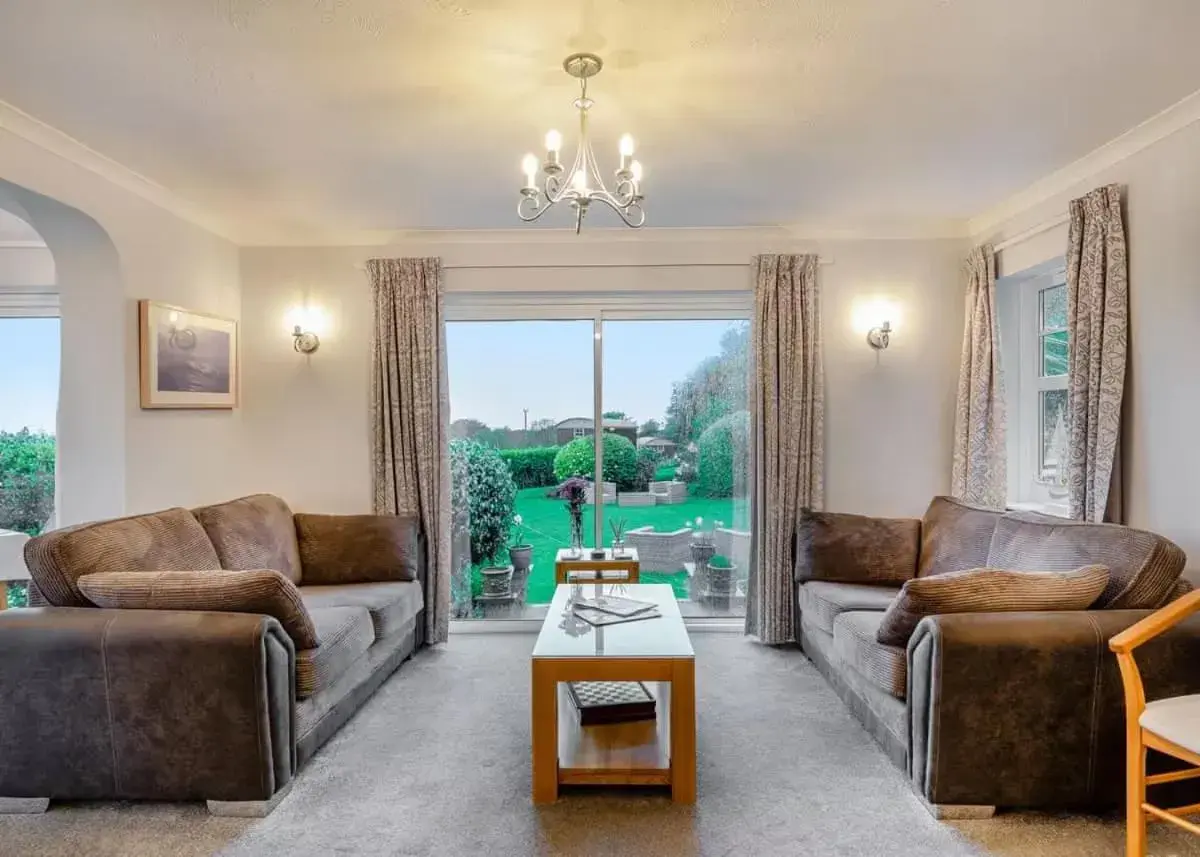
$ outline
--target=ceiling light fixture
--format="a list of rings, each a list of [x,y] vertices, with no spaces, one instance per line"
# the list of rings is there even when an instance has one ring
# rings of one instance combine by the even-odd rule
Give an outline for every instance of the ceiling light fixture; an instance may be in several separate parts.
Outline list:
[[[575,232],[580,233],[583,220],[593,202],[601,202],[613,209],[626,225],[636,229],[644,224],[645,214],[642,205],[642,165],[633,159],[634,141],[629,134],[622,135],[619,144],[619,168],[615,171],[616,185],[612,193],[605,187],[588,136],[588,112],[594,103],[587,95],[588,79],[599,73],[603,65],[601,58],[591,53],[576,53],[566,58],[562,66],[568,74],[580,80],[582,94],[573,102],[579,113],[579,143],[574,162],[566,174],[569,180],[563,181],[564,169],[560,160],[562,134],[552,129],[545,136],[546,157],[539,167],[544,175],[542,188],[537,185],[539,166],[537,157],[531,153],[523,157],[522,168],[526,178],[517,209],[518,217],[527,222],[536,220],[561,201],[567,204],[575,211]]]

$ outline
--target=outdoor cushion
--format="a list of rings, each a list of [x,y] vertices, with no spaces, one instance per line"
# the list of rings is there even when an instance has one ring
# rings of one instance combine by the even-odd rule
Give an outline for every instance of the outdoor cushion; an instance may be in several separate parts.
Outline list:
[[[337,584],[404,580],[409,581],[418,579],[422,550],[419,525],[415,517],[390,515],[325,515],[300,513],[294,516],[302,566],[302,579],[305,584]]]
[[[806,622],[826,633],[832,634],[835,619],[843,612],[868,610],[886,610],[900,590],[894,587],[818,581],[811,581],[801,586],[799,600],[802,615]]]
[[[827,580],[860,583],[900,584],[915,576],[918,561],[921,521],[914,519],[890,519],[803,509],[801,513],[797,533],[796,577],[800,581]]]
[[[370,615],[366,608],[349,606],[312,609],[310,615],[315,626],[319,643],[317,647],[296,651],[296,677],[297,699],[304,699],[331,685],[370,648],[376,637]]]
[[[1088,523],[1013,512],[1005,515],[998,521],[990,546],[986,565],[993,568],[1036,571],[1067,571],[1087,565],[1105,565],[1110,573],[1108,585],[1094,606],[1101,609],[1155,609],[1167,598],[1182,573],[1186,559],[1183,551],[1171,541],[1152,533],[1120,525]]]
[[[334,585],[302,586],[299,590],[300,597],[311,611],[327,607],[357,606],[367,608],[373,622],[376,639],[382,639],[402,629],[419,614],[423,606],[423,596],[420,582],[386,582]]]
[[[886,610],[878,631],[878,642],[904,647],[924,616],[958,613],[1051,611],[1087,610],[1103,592],[1109,577],[1108,569],[1098,564],[1064,572],[1034,572],[983,568],[944,573],[906,582],[896,599]]]
[[[192,510],[215,547],[222,568],[230,570],[274,569],[296,584],[300,581],[301,565],[292,512],[283,500],[273,495],[259,494]]]
[[[159,512],[93,523],[49,532],[26,543],[24,554],[27,566],[42,595],[53,606],[92,607],[91,603],[78,588],[76,580],[85,575],[112,571],[217,570],[221,568],[219,558],[203,528],[187,509],[173,508]]]
[[[318,645],[317,632],[294,584],[274,569],[245,571],[207,571],[111,572],[86,575],[78,579],[78,586],[86,597],[97,607],[120,609],[182,610],[267,614],[277,619],[299,649]]]
[[[834,622],[833,641],[835,654],[845,663],[872,684],[896,698],[903,700],[906,696],[907,666],[906,647],[883,644],[877,640],[877,633],[884,614],[877,611],[866,612],[846,612],[839,615]]]
[[[997,521],[1004,515],[1003,511],[964,503],[951,497],[939,496],[933,499],[922,520],[920,554],[917,577],[921,577],[982,567],[987,565],[988,552]]]

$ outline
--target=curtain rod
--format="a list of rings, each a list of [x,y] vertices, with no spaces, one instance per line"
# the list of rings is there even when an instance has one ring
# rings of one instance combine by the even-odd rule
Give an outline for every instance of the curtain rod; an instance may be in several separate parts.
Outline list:
[[[625,262],[579,263],[510,263],[480,264],[443,264],[443,270],[465,270],[563,268],[666,268],[689,267],[743,268],[749,267],[750,262],[738,263],[712,262],[645,263]],[[818,260],[818,265],[823,266],[832,265],[835,260],[823,257]],[[355,270],[366,271],[365,263],[354,263]]]
[[[1069,214],[1065,213],[1029,228],[993,246],[993,251],[997,253],[1064,224],[1069,221]]]

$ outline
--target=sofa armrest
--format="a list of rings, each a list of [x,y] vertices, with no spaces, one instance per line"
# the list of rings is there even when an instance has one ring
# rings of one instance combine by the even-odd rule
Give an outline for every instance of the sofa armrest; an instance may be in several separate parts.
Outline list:
[[[275,619],[252,614],[49,607],[0,613],[0,796],[64,799],[266,800],[290,782],[296,768],[294,736],[295,656],[292,642]]]
[[[1120,804],[1123,795],[1125,744],[1122,686],[1116,659],[1108,650],[1108,639],[1148,615],[1145,610],[962,614],[928,617],[919,624],[908,646],[909,773],[918,792],[932,804],[1101,808]],[[1138,653],[1149,698],[1200,692],[1200,617],[1192,617],[1148,643]],[[1196,795],[1196,783],[1180,783],[1191,789],[1188,795]]]

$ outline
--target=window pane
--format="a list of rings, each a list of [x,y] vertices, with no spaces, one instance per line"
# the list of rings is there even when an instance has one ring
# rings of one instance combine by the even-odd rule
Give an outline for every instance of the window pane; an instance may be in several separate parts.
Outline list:
[[[1042,335],[1041,340],[1041,377],[1059,377],[1067,375],[1068,367],[1069,334],[1066,330]]]
[[[1067,452],[1067,390],[1050,390],[1040,392],[1040,439],[1039,462],[1040,480],[1052,484],[1065,484],[1065,467]]]
[[[1040,293],[1041,297],[1041,326],[1043,331],[1063,329],[1067,327],[1067,300],[1066,285],[1043,289]]]
[[[637,445],[631,473],[618,473],[618,507],[605,509],[606,520],[623,519],[627,542],[639,550],[642,581],[671,583],[685,616],[743,614],[750,567],[750,503],[748,382],[749,323],[741,319],[606,321],[603,329],[603,393],[606,431],[625,435]],[[605,543],[610,545],[614,532],[606,525]],[[697,556],[709,564],[698,568]]]

